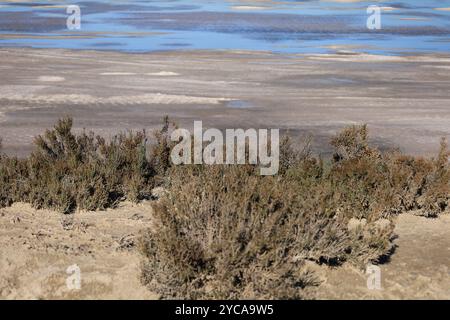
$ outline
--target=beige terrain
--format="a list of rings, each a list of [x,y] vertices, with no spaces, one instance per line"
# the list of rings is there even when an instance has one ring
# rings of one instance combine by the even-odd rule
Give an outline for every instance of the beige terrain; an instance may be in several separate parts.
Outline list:
[[[69,216],[63,216],[55,212],[44,210],[35,210],[25,204],[15,204],[12,208],[0,209],[0,298],[5,299],[155,299],[159,297],[140,285],[139,276],[140,257],[137,248],[137,242],[141,231],[151,226],[152,207],[150,201],[138,205],[124,204],[117,209],[100,212],[79,212]],[[403,214],[398,218],[396,230],[398,248],[389,262],[381,265],[382,290],[367,290],[367,277],[362,270],[347,266],[334,268],[322,266],[312,265],[322,283],[316,290],[318,299],[450,299],[450,215],[444,215],[437,219],[428,219],[410,214]],[[68,267],[76,264],[81,270],[81,290],[69,290],[65,280],[71,275],[65,272]]]
[[[334,268],[323,267],[319,268],[322,275],[323,282],[319,289],[319,298],[336,299],[450,299],[450,214],[444,215],[437,219],[431,219],[414,215],[409,213],[398,216],[395,232],[398,237],[394,242],[398,247],[388,262],[381,265],[381,290],[367,290],[367,275],[359,270],[349,266]]]
[[[12,208],[0,209],[0,298],[5,299],[151,299],[156,297],[140,285],[139,276],[140,259],[136,249],[137,234],[150,224],[152,210],[150,204],[130,205],[102,212],[77,213],[74,215],[64,216],[55,212],[44,210],[37,211],[25,204],[15,204]],[[81,290],[69,290],[65,280],[74,273],[67,273],[67,269],[76,264],[81,270]]]

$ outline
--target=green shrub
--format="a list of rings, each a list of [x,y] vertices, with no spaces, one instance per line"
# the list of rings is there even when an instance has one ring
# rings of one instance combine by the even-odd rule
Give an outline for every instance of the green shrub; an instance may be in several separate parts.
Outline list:
[[[83,132],[77,136],[72,133],[72,118],[61,119],[53,129],[36,138],[34,152],[26,159],[17,159],[2,155],[0,172],[2,196],[0,204],[5,207],[15,201],[28,201],[38,208],[55,208],[62,212],[72,212],[75,208],[91,210],[113,207],[124,198],[135,202],[149,197],[154,186],[166,184],[170,179],[168,172],[171,167],[170,152],[176,142],[170,141],[170,132],[176,127],[165,117],[162,129],[154,133],[155,142],[148,148],[146,131],[117,135],[108,141],[91,133]],[[333,191],[332,196],[338,209],[349,216],[361,219],[370,216],[379,218],[410,210],[416,210],[426,216],[436,216],[449,208],[449,152],[446,142],[442,140],[441,151],[436,159],[427,159],[402,155],[398,152],[382,153],[368,145],[366,126],[353,126],[345,129],[330,141],[336,150],[332,162],[324,164],[322,159],[312,157],[308,148],[309,140],[304,143],[304,149],[299,152],[295,151],[289,138],[284,136],[280,144],[280,177],[301,179],[299,193],[306,193],[308,188],[317,184],[329,184],[326,188]],[[147,160],[147,148],[150,154]]]

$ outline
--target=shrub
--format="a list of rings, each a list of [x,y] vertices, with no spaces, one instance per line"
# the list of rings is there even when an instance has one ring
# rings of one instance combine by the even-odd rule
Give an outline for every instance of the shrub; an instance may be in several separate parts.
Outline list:
[[[343,129],[341,132],[331,139],[330,144],[335,148],[334,159],[335,161],[357,159],[369,157],[376,157],[379,155],[378,150],[369,147],[368,140],[368,132],[367,125],[363,125],[359,126],[354,125]]]
[[[28,189],[27,188],[27,168],[26,161],[18,159],[14,157],[7,157],[0,154],[0,208],[3,207],[9,206],[13,203],[22,199],[24,190]]]
[[[71,131],[72,121],[69,117],[59,121],[53,130],[47,130],[44,136],[38,136],[35,141],[36,149],[29,158],[30,173],[29,178],[30,189],[29,201],[36,207],[54,208],[64,213],[69,213],[76,208],[90,210],[103,209],[115,206],[121,199],[126,198],[135,202],[149,195],[152,183],[151,179],[153,172],[146,158],[146,135],[144,131],[135,133],[131,132],[118,134],[108,142],[104,138],[85,132],[76,137]]]
[[[183,166],[169,169],[166,173],[170,178],[166,195],[154,206],[154,226],[143,234],[141,248],[145,258],[142,271],[142,280],[152,290],[161,294],[163,298],[217,298],[221,299],[254,298],[272,299],[309,297],[308,288],[318,283],[306,267],[307,260],[336,266],[346,261],[359,266],[382,261],[393,252],[394,227],[393,218],[398,213],[418,207],[437,214],[448,208],[449,188],[449,175],[448,152],[444,141],[437,159],[430,160],[403,156],[397,152],[383,154],[368,143],[366,126],[354,126],[345,129],[330,141],[336,150],[333,159],[329,164],[314,156],[306,149],[296,153],[287,137],[280,144],[280,175],[275,177],[259,176],[253,166]]]
[[[170,140],[170,135],[172,131],[178,127],[174,123],[170,123],[168,116],[163,117],[163,124],[161,129],[154,132],[153,136],[156,142],[150,146],[150,164],[154,171],[155,175],[155,184],[158,185],[164,184],[167,177],[167,172],[171,166],[171,161],[170,154],[172,149],[177,143]]]
[[[0,138],[0,208],[8,206],[12,204],[12,203],[21,199],[23,190],[27,187],[26,186],[27,168],[25,162],[14,157],[8,157],[1,153],[2,149],[2,138]]]
[[[137,132],[121,133],[115,136],[109,141],[92,133],[83,132],[79,135],[72,134],[72,118],[65,118],[58,121],[53,130],[47,130],[44,135],[35,138],[35,149],[27,159],[20,160],[4,156],[0,157],[1,200],[0,204],[4,206],[16,201],[24,201],[29,202],[36,208],[52,208],[64,213],[71,213],[75,208],[90,210],[104,209],[110,207],[114,207],[119,200],[127,199],[135,202],[148,197],[153,186],[154,171],[146,157],[146,143],[147,139],[145,131]]]
[[[356,228],[349,228],[351,216],[339,210],[332,185],[325,176],[322,162],[312,158],[305,158],[287,171],[285,178],[259,176],[251,166],[190,166],[175,168],[170,171],[171,181],[167,195],[154,208],[154,226],[143,236],[141,248],[146,258],[143,265],[142,279],[145,284],[165,298],[221,299],[258,298],[270,299],[303,298],[308,296],[305,289],[318,283],[305,266],[306,260],[330,264],[339,264],[347,260],[359,265],[376,260],[392,251],[393,224],[389,220],[375,219],[362,223]]]
[[[348,210],[352,211],[351,215],[361,218],[367,218],[366,214],[371,212],[378,217],[388,217],[392,214],[413,210],[419,210],[423,215],[432,217],[440,214],[448,208],[450,193],[450,165],[448,159],[449,153],[446,141],[442,139],[440,153],[436,159],[427,159],[402,155],[398,152],[388,152],[383,154],[376,149],[369,147],[367,140],[367,130],[365,126],[358,127],[353,126],[346,129],[331,141],[337,150],[334,157],[335,162],[330,173],[330,177],[340,203]]]
[[[442,212],[450,208],[450,166],[449,159],[450,153],[448,149],[448,145],[445,139],[442,139],[441,143],[441,147],[437,158],[433,160],[431,165],[432,169],[430,173],[426,176],[423,188],[417,192],[418,194],[418,205],[421,209],[423,215],[431,217],[436,217]]]
[[[309,285],[314,284],[315,280],[305,268],[303,259],[297,259],[299,241],[293,241],[299,230],[289,220],[294,220],[292,209],[295,198],[294,194],[286,192],[283,181],[273,177],[260,177],[254,174],[254,168],[247,166],[187,166],[172,169],[169,195],[154,207],[155,228],[144,236],[142,243],[142,249],[148,259],[144,262],[143,280],[150,288],[166,297],[177,298],[277,298],[302,297],[302,289]]]

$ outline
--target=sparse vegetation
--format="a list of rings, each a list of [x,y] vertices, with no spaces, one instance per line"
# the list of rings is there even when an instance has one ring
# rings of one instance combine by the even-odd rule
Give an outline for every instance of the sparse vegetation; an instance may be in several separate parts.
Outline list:
[[[276,177],[268,177],[260,178],[250,166],[190,166],[173,168],[171,172],[170,195],[155,206],[155,224],[154,232],[150,231],[144,237],[142,247],[147,259],[144,265],[143,279],[152,289],[165,297],[188,298],[302,298],[302,291],[298,289],[314,284],[315,280],[303,266],[304,260],[297,256],[299,241],[292,241],[301,234],[302,212],[295,210],[296,199],[293,193],[285,193],[286,183]],[[324,237],[333,236],[325,231]]]
[[[143,282],[166,298],[268,298],[300,298],[306,295],[304,289],[318,282],[305,266],[306,261],[338,265],[346,261],[359,266],[382,260],[393,251],[394,226],[393,219],[396,213],[421,208],[426,215],[441,213],[448,205],[448,152],[444,143],[438,159],[430,160],[403,156],[397,153],[382,154],[368,144],[366,126],[347,128],[330,141],[337,151],[329,164],[312,156],[307,149],[296,153],[287,138],[281,142],[280,176],[274,177],[258,176],[253,166],[189,166],[173,168],[168,172],[170,179],[167,196],[155,206],[155,226],[144,235],[141,248],[146,257],[143,267]]]
[[[403,155],[398,152],[388,152],[383,154],[376,149],[369,147],[367,137],[367,130],[366,126],[348,128],[334,138],[331,143],[336,149],[333,165],[330,174],[330,178],[339,198],[339,203],[352,211],[351,215],[360,218],[366,218],[367,212],[377,212],[378,217],[388,217],[392,214],[415,210],[424,216],[435,217],[449,208],[450,190],[450,174],[449,151],[445,140],[441,140],[441,148],[436,159],[428,159]]]
[[[165,156],[154,152],[150,161],[147,157],[147,136],[145,131],[136,132],[120,133],[108,141],[102,137],[86,132],[76,135],[72,133],[72,119],[65,118],[58,121],[53,130],[47,130],[44,135],[35,138],[35,149],[27,159],[21,160],[4,156],[1,159],[0,178],[2,182],[0,204],[5,206],[17,201],[29,202],[36,208],[51,208],[63,213],[72,213],[75,209],[94,210],[104,209],[115,206],[119,201],[126,199],[135,202],[149,197],[157,175],[156,166],[151,165],[163,161],[154,157]],[[151,149],[158,149],[164,138],[159,138],[158,142]],[[157,138],[162,135],[157,131]]]
[[[435,217],[450,208],[450,155],[446,142],[442,140],[439,155],[433,159],[407,156],[397,152],[383,153],[369,145],[367,126],[348,127],[330,141],[336,152],[332,159],[324,160],[311,154],[308,141],[302,151],[296,151],[288,137],[283,138],[280,144],[280,173],[276,176],[259,176],[256,166],[192,165],[171,167],[170,152],[174,144],[168,137],[172,126],[166,117],[161,131],[156,132],[154,144],[148,145],[145,131],[120,134],[107,141],[103,138],[86,132],[76,135],[72,132],[72,120],[68,118],[59,121],[53,129],[36,138],[34,152],[26,160],[0,155],[0,206],[7,206],[17,201],[30,202],[35,208],[53,208],[66,214],[77,209],[96,210],[115,206],[120,200],[127,199],[135,202],[150,197],[153,186],[164,185],[165,193],[154,207],[154,226],[143,234],[140,248],[145,257],[142,272],[142,281],[165,298],[267,298],[308,298],[308,288],[317,284],[317,280],[307,267],[308,261],[321,264],[338,265],[346,261],[361,266],[369,262],[379,262],[393,251],[394,219],[396,214],[413,210],[427,217]]]
[[[107,142],[101,137],[84,132],[76,137],[71,131],[72,125],[72,119],[64,119],[59,121],[53,130],[48,130],[44,136],[38,136],[35,141],[36,149],[29,158],[29,190],[27,196],[30,202],[37,208],[54,208],[64,213],[69,213],[76,208],[90,210],[103,209],[114,206],[123,197],[135,202],[145,196],[145,187],[150,184],[151,170],[145,157],[145,132],[122,134],[117,135]]]

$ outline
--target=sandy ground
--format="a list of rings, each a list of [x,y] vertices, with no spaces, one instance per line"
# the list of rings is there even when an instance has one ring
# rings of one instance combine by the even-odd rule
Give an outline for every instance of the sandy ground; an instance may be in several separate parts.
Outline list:
[[[151,202],[138,205],[123,204],[120,208],[103,212],[76,213],[68,218],[54,212],[45,210],[36,211],[25,204],[15,204],[12,208],[0,209],[0,299],[154,299],[159,297],[148,291],[139,282],[140,257],[136,249],[136,243],[140,232],[151,225]],[[323,283],[316,289],[318,299],[450,299],[450,215],[445,215],[437,219],[428,219],[405,213],[398,218],[396,230],[398,248],[388,263],[381,265],[382,290],[367,290],[367,276],[361,270],[348,266],[333,268],[321,266],[312,266]],[[66,273],[67,268],[75,264],[81,269],[81,290],[69,290],[65,282],[70,275]]]
[[[368,289],[367,283],[368,277],[365,272],[347,265],[343,267],[333,268],[325,267],[317,268],[323,282],[318,291],[318,298],[325,299],[450,299],[450,214],[444,215],[437,219],[431,219],[404,213],[398,217],[395,231],[398,237],[395,241],[397,248],[390,260],[380,266],[381,289]]]
[[[29,151],[34,136],[41,133],[63,115],[74,116],[76,129],[87,128],[109,136],[121,130],[131,129],[154,128],[159,125],[164,114],[168,114],[183,127],[191,129],[195,120],[203,120],[204,127],[231,128],[277,128],[289,130],[292,135],[313,135],[315,151],[327,152],[327,142],[330,136],[346,125],[367,122],[374,142],[384,147],[399,147],[411,154],[429,154],[437,151],[440,136],[450,137],[450,56],[435,55],[403,57],[376,56],[343,52],[331,55],[289,55],[260,52],[214,51],[183,51],[137,54],[91,51],[73,51],[54,49],[18,49],[0,49],[0,135],[4,140],[5,152],[23,155]]]
[[[0,298],[5,299],[152,299],[157,298],[140,284],[139,277],[140,258],[135,246],[139,232],[151,224],[151,206],[145,204],[137,205],[125,205],[121,208],[99,212],[79,213],[65,217],[55,212],[44,210],[35,211],[27,204],[15,204],[12,208],[0,209]],[[67,287],[66,280],[74,275],[74,270],[67,273],[67,269],[76,264],[80,269],[81,288]]]

